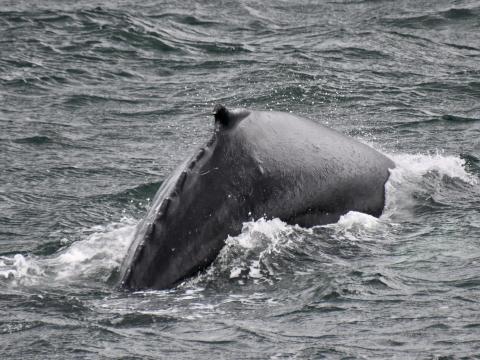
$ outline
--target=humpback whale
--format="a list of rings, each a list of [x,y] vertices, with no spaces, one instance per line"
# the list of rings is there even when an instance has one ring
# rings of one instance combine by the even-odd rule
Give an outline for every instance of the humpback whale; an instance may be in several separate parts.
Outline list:
[[[120,270],[121,287],[133,290],[170,288],[210,265],[221,250],[227,237],[239,235],[245,221],[278,218],[289,224],[296,224],[307,227],[335,222],[344,214],[352,210],[378,216],[382,213],[385,200],[385,184],[394,165],[390,159],[368,146],[314,121],[283,112],[246,110],[242,109],[230,110],[218,104],[214,110],[214,130],[212,138],[191,157],[178,167],[160,187],[145,218],[140,224]]]

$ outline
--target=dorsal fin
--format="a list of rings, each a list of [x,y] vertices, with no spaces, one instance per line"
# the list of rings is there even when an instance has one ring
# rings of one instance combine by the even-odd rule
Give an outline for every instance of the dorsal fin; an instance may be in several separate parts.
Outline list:
[[[223,105],[217,104],[214,109],[215,123],[220,125],[225,128],[229,128],[233,127],[236,123],[244,118],[250,114],[247,110],[238,110],[230,111]]]
[[[231,114],[225,106],[221,104],[217,104],[214,109],[214,112],[215,122],[219,122],[224,126],[228,125],[230,119],[229,119]]]

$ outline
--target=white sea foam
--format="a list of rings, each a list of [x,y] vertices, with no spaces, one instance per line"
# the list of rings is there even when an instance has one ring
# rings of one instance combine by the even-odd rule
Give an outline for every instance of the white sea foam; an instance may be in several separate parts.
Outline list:
[[[459,179],[467,184],[474,186],[478,185],[479,179],[465,170],[465,161],[457,156],[449,155],[445,155],[440,152],[432,154],[386,154],[395,162],[396,167],[391,170],[391,175],[385,186],[386,190],[386,202],[384,214],[382,218],[394,216],[402,213],[410,208],[416,203],[413,194],[419,191],[426,190],[423,185],[424,177],[430,173],[437,174],[437,178],[439,182],[438,188],[441,188],[440,179],[445,176],[454,179]]]
[[[346,214],[341,216],[337,224],[345,229],[350,229],[356,226],[360,226],[369,229],[376,227],[379,223],[379,219],[373,216],[364,213],[353,211],[351,211]]]
[[[235,237],[228,237],[226,241],[227,244],[233,244],[248,249],[253,249],[264,246],[266,241],[274,245],[277,244],[281,235],[288,231],[288,225],[279,219],[277,218],[270,220],[266,220],[264,217],[258,220],[245,223],[244,222],[241,234]]]
[[[226,246],[221,252],[216,263],[226,268],[230,269],[230,278],[239,278],[243,274],[247,273],[250,278],[261,278],[260,262],[263,257],[274,252],[278,252],[283,242],[288,241],[288,235],[293,228],[277,218],[270,220],[262,218],[258,220],[244,223],[241,234],[234,237],[228,237],[226,241]],[[241,257],[236,257],[234,253],[240,251]]]
[[[334,231],[333,237],[334,236],[340,241],[347,240],[353,242],[363,241],[367,240],[370,241],[384,238],[385,233],[387,233],[392,225],[389,221],[384,221],[368,214],[354,211],[351,211],[341,216],[338,222],[321,226],[323,228],[327,228]]]
[[[32,285],[40,283],[46,279],[61,283],[67,281],[73,281],[88,278],[106,280],[114,269],[119,267],[134,234],[136,224],[134,220],[124,218],[121,222],[109,224],[105,226],[96,226],[85,231],[90,234],[83,240],[76,241],[65,248],[50,256],[43,257],[39,256],[18,254],[0,257],[0,280],[3,279],[13,286],[20,285]]]
[[[229,236],[226,241],[226,244],[220,252],[213,264],[204,274],[192,279],[187,282],[187,286],[196,286],[204,280],[220,277],[226,277],[232,279],[238,279],[241,283],[245,277],[256,279],[265,278],[266,273],[271,273],[262,260],[266,257],[275,257],[275,254],[281,252],[283,248],[288,247],[292,240],[290,234],[300,227],[291,226],[278,219],[267,220],[262,217],[260,220],[247,222],[243,224],[242,232],[236,236]]]
[[[30,257],[26,257],[21,254],[15,254],[13,257],[5,256],[0,257],[0,278],[4,278],[16,283],[20,279],[25,279],[32,278],[44,275],[44,271],[34,259]]]
[[[331,229],[341,239],[352,241],[384,241],[389,238],[388,233],[392,231],[392,227],[397,227],[398,214],[404,211],[409,212],[409,207],[416,202],[414,195],[416,191],[429,191],[424,184],[425,176],[432,173],[442,187],[442,177],[455,178],[474,186],[478,184],[478,178],[466,171],[464,160],[457,156],[445,155],[439,152],[434,154],[400,154],[388,155],[396,164],[386,185],[386,208],[384,214],[379,218],[363,213],[351,211],[340,217],[338,222],[320,227]],[[221,271],[229,270],[230,278],[242,278],[246,274],[251,278],[260,278],[269,268],[265,266],[264,257],[274,256],[291,247],[297,246],[303,236],[307,236],[311,229],[300,229],[303,235],[289,236],[300,227],[291,226],[278,219],[269,220],[261,219],[257,221],[245,223],[241,234],[227,239],[227,246],[223,249],[214,265]]]
[[[46,257],[18,254],[0,257],[0,281],[15,285],[37,284],[48,279],[60,283],[88,279],[106,281],[112,272],[119,267],[133,238],[137,221],[123,218],[121,222],[95,227],[82,231],[85,235],[84,239],[69,244],[69,239],[64,240],[66,247],[54,254]],[[465,161],[458,157],[436,153],[434,154],[397,154],[389,155],[396,164],[386,185],[386,209],[383,216],[379,219],[366,214],[352,211],[342,216],[337,223],[325,226],[343,234],[347,239],[360,240],[365,235],[388,231],[387,224],[392,225],[397,214],[408,209],[415,201],[413,194],[420,189],[426,175],[432,172],[440,179],[444,176],[460,179],[466,183],[474,186],[478,185],[478,178],[465,170]],[[312,230],[288,225],[279,219],[268,220],[260,219],[245,223],[240,235],[226,239],[226,245],[215,262],[217,270],[229,272],[229,278],[240,278],[246,274],[252,278],[262,278],[262,272],[269,271],[261,261],[266,257],[271,257],[294,245],[292,242],[298,242]],[[303,235],[289,236],[296,231],[300,231]]]
[[[391,180],[401,180],[405,178],[418,178],[432,171],[436,171],[443,176],[447,176],[451,178],[457,178],[469,184],[474,185],[478,184],[478,178],[466,171],[465,166],[465,160],[464,160],[457,156],[449,155],[445,155],[438,151],[433,154],[392,154],[387,156],[393,159],[397,166],[392,172]]]
[[[120,265],[125,255],[134,234],[136,223],[130,219],[124,219],[124,222],[109,224],[102,228],[96,228],[95,231],[84,240],[75,242],[55,257],[51,259],[51,263],[55,265],[58,271],[56,275],[57,279],[77,277],[94,277],[100,273],[106,278],[112,270]]]

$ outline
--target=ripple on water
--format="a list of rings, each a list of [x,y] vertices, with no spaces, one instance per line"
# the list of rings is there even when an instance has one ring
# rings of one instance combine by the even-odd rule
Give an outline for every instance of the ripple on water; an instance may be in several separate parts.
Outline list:
[[[470,358],[478,353],[479,237],[479,199],[478,90],[480,70],[478,64],[479,5],[474,2],[388,2],[368,1],[308,3],[208,2],[123,2],[95,4],[88,0],[76,3],[51,0],[37,4],[27,1],[5,3],[0,14],[0,124],[0,270],[0,345],[4,358],[49,358],[54,354],[62,358],[283,358]],[[272,218],[248,222],[240,235],[230,238],[215,263],[204,272],[167,291],[123,292],[117,288],[118,268],[154,193],[171,169],[211,134],[213,105],[218,102],[260,109],[292,111],[357,137],[390,155],[397,164],[386,187],[387,199],[385,213],[378,219],[351,211],[336,223],[307,230]]]

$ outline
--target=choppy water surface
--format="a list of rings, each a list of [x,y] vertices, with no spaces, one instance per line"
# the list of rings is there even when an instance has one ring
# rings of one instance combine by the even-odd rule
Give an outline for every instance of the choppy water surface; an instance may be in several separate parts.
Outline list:
[[[378,1],[272,2],[242,1],[180,2],[8,1],[0,3],[0,348],[2,359],[77,358],[197,359],[226,358],[456,358],[480,356],[480,5],[479,1]],[[245,223],[242,234],[229,240],[215,263],[206,272],[169,291],[126,293],[115,289],[117,271],[139,220],[145,215],[150,200],[171,169],[208,138],[212,130],[212,109],[214,104],[289,111],[314,119],[355,137],[392,157],[397,165],[387,185],[387,207],[380,220],[360,213],[348,213],[336,224],[309,229],[286,225],[277,219]]]

